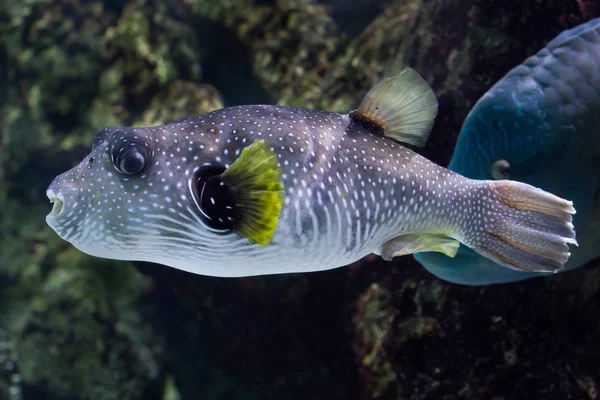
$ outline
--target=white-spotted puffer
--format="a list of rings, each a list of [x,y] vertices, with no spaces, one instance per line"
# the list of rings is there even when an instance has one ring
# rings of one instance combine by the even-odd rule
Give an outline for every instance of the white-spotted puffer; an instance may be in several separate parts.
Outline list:
[[[558,271],[569,257],[568,244],[576,242],[572,223],[572,203],[525,184],[509,181],[471,180],[437,165],[399,143],[424,145],[438,109],[434,94],[419,74],[408,68],[399,75],[381,82],[366,95],[358,109],[348,114],[266,105],[231,107],[162,126],[145,128],[108,127],[97,133],[91,152],[79,165],[54,179],[47,193],[54,206],[46,221],[59,235],[85,253],[110,259],[150,261],[199,274],[217,276],[241,276],[325,270],[347,265],[372,252],[386,258],[431,250],[454,256],[460,242],[507,268],[528,271]]]

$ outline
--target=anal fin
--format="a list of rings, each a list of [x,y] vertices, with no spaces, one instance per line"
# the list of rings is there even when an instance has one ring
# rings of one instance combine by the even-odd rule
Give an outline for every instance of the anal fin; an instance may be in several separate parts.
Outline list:
[[[447,236],[434,234],[405,234],[392,239],[385,243],[382,248],[381,256],[384,260],[389,261],[398,256],[411,254],[421,252],[440,252],[452,258],[457,254],[460,242]]]

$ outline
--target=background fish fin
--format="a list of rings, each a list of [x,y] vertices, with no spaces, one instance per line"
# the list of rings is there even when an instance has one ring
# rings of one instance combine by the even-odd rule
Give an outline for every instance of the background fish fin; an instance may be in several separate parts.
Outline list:
[[[439,252],[454,258],[461,242],[443,235],[429,234],[405,234],[392,239],[384,244],[381,252],[381,256],[384,260],[388,261],[397,256],[405,255],[420,252]]]
[[[223,181],[235,188],[235,210],[234,233],[246,238],[251,242],[265,246],[271,241],[277,226],[283,202],[283,184],[281,180],[281,170],[276,156],[265,142],[256,140],[253,144],[243,149],[240,155],[232,165],[223,172],[222,177]]]
[[[427,140],[437,114],[438,105],[436,97],[432,90],[424,79],[412,69],[407,67],[397,76],[383,80],[371,89],[364,97],[358,109],[350,113],[351,117],[371,124],[382,131],[384,135],[402,142],[418,146],[424,146]]]

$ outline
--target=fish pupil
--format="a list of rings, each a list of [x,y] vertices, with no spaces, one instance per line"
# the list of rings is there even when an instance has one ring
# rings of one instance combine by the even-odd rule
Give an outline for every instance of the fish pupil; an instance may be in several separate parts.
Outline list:
[[[224,231],[233,229],[235,217],[234,216],[235,209],[234,192],[231,187],[222,180],[221,174],[225,168],[215,167],[206,167],[198,176],[196,192],[198,197],[198,203],[204,217],[204,221],[210,228]]]
[[[121,164],[121,169],[124,173],[131,174],[135,174],[139,172],[143,169],[144,165],[144,157],[141,153],[137,152],[131,152],[134,154],[128,154],[122,159]]]

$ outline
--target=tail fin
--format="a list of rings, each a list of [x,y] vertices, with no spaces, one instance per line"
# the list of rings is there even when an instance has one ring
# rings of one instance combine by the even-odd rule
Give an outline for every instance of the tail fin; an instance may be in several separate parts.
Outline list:
[[[536,272],[557,272],[562,269],[570,256],[568,244],[577,244],[571,217],[576,212],[571,202],[524,183],[505,180],[486,181],[491,191],[494,211],[491,219],[492,223],[486,224],[483,235],[480,233],[476,246],[469,246],[479,253],[506,267],[517,270]]]

